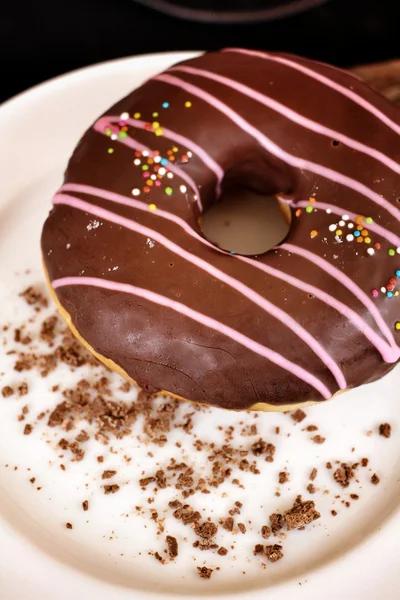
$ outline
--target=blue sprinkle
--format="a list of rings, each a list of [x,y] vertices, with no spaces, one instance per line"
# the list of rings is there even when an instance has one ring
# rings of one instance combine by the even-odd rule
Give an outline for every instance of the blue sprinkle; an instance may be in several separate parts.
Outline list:
[[[354,231],[354,235],[355,237],[359,237],[361,235],[360,232],[361,231],[356,230],[358,231]]]
[[[390,291],[389,290],[386,294],[388,298],[391,298],[393,295],[394,294]]]
[[[166,158],[162,158],[160,162],[161,165],[166,166],[168,164],[168,160]]]
[[[396,277],[400,277],[400,269],[397,269],[395,272]]]
[[[232,250],[231,249],[230,254],[235,255],[236,253],[236,252]]]
[[[169,102],[163,102],[162,105],[162,107],[166,109],[167,108],[169,107]]]

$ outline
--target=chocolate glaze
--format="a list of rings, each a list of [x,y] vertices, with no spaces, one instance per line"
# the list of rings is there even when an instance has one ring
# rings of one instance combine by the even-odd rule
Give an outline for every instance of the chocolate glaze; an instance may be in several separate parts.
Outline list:
[[[93,349],[122,367],[135,380],[151,389],[162,389],[191,400],[229,408],[247,408],[258,402],[279,405],[326,399],[338,391],[380,378],[398,362],[400,306],[395,271],[400,268],[400,135],[400,110],[352,75],[329,66],[286,55],[233,50],[207,54],[181,64],[149,81],[111,108],[83,135],[67,167],[64,184],[57,194],[42,233],[43,258],[55,292],[79,333]],[[291,205],[293,217],[290,233],[282,246],[249,260],[222,252],[202,238],[198,222],[201,212],[216,201],[222,187],[237,182],[263,194],[276,194]],[[346,239],[358,229],[357,215],[362,217],[360,236],[370,243]],[[172,157],[162,171],[152,172],[158,160]],[[148,186],[142,166],[156,176]],[[380,291],[394,276],[393,288]]]

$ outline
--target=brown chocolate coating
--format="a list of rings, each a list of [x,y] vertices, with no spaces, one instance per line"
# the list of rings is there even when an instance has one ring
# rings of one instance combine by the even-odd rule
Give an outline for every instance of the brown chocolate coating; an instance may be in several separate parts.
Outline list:
[[[397,283],[387,284],[400,266],[395,240],[400,235],[399,208],[400,196],[400,110],[349,73],[318,63],[286,55],[257,55],[232,52],[208,53],[149,81],[115,105],[81,139],[69,163],[63,185],[43,229],[42,246],[45,265],[60,303],[68,311],[77,330],[95,351],[119,365],[144,388],[165,390],[190,400],[235,409],[247,408],[259,402],[283,405],[327,398],[338,391],[380,378],[399,361],[399,335],[394,325],[400,317],[400,296],[395,296]],[[293,211],[291,230],[283,246],[253,259],[270,272],[200,241],[199,214],[217,200],[218,166],[223,175],[222,186],[239,183],[263,194],[284,194]],[[332,136],[310,129],[315,123],[347,137],[337,144]],[[279,111],[248,95],[250,89],[279,104]],[[348,241],[359,225],[354,216],[362,216],[360,237],[371,242]],[[110,190],[126,198],[124,205],[105,197]],[[142,295],[141,289],[158,295],[164,306]],[[337,86],[356,94],[363,105],[343,93]],[[310,170],[309,163],[325,168],[324,174]],[[391,297],[379,290],[386,285],[393,285]],[[255,349],[254,344],[269,351],[271,360]],[[163,172],[159,158],[172,158]],[[393,211],[369,197],[383,198]],[[103,289],[100,282],[110,282],[116,289]],[[196,318],[182,312],[181,306],[191,309]],[[211,328],[202,318],[221,324]],[[340,181],[333,181],[329,172],[339,174]],[[121,283],[135,288],[121,292]],[[364,186],[355,190],[349,180]],[[141,210],[130,201],[149,207]],[[205,261],[199,265],[190,255]],[[242,344],[237,334],[249,340]],[[218,76],[210,79],[203,71]],[[235,88],[237,81],[247,88]]]

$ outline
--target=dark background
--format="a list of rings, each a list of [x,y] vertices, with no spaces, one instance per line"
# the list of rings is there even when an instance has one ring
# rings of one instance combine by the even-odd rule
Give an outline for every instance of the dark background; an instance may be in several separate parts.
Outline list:
[[[277,21],[238,25],[206,24],[177,20],[127,0],[0,0],[0,101],[44,80],[79,67],[114,58],[143,53],[175,50],[214,49],[226,46],[233,46],[293,52],[342,66],[346,66],[400,57],[400,0],[332,0],[307,12]]]

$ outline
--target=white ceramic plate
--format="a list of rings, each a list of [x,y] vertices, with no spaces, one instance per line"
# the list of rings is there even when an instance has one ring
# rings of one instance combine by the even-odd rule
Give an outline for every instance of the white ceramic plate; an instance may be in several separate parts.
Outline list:
[[[397,599],[400,582],[400,515],[399,511],[400,441],[399,368],[382,381],[344,395],[325,406],[308,409],[305,424],[316,423],[327,442],[321,446],[312,443],[300,424],[295,426],[286,414],[260,414],[257,421],[260,434],[277,444],[276,462],[264,466],[260,477],[247,476],[243,520],[253,520],[246,536],[235,536],[235,558],[197,555],[196,564],[190,544],[183,546],[175,564],[161,565],[146,552],[162,548],[153,528],[132,509],[143,500],[143,493],[132,483],[149,464],[144,446],[129,437],[119,444],[119,455],[108,453],[104,467],[94,460],[99,448],[90,441],[84,461],[70,465],[66,473],[60,472],[55,444],[57,439],[44,424],[36,426],[31,436],[22,436],[23,425],[17,419],[22,401],[0,397],[0,591],[1,600],[66,600],[86,598],[129,600],[159,596],[165,598],[186,597],[280,599]],[[61,182],[63,170],[76,141],[91,122],[112,103],[154,73],[193,53],[155,55],[121,60],[89,68],[46,83],[5,104],[0,110],[0,162],[1,184],[0,209],[0,323],[18,323],[30,314],[27,306],[16,296],[26,284],[42,284],[39,243],[41,226],[50,207],[50,196]],[[318,493],[312,496],[322,517],[303,532],[293,532],[284,542],[285,558],[263,570],[250,550],[260,540],[256,533],[272,511],[290,507],[296,494],[305,492],[308,473],[313,466],[318,467]],[[370,469],[358,469],[358,479],[346,490],[340,489],[324,466],[328,459],[355,462],[364,456],[370,458]],[[54,382],[51,377],[45,380],[28,373],[30,392],[22,402],[29,404],[32,415],[54,405],[54,396],[47,391]],[[254,416],[204,409],[194,418],[198,433],[211,436],[209,423],[227,425],[254,421]],[[125,485],[112,497],[99,493],[103,467],[116,468]],[[227,486],[207,496],[208,508],[217,517],[227,509],[226,498],[232,498],[232,489]],[[0,387],[14,383],[13,359],[0,344]],[[278,472],[286,467],[292,478],[279,500],[275,495]],[[204,564],[221,567],[208,582],[199,578],[194,566]],[[387,440],[377,434],[378,424],[387,421],[393,425],[393,435]],[[189,533],[177,522],[167,524],[168,532],[180,539]],[[333,505],[335,493],[346,500],[351,492],[361,496],[346,509],[339,499]],[[88,495],[92,506],[87,514],[82,511],[81,502]],[[128,466],[120,457],[126,451],[136,458]],[[378,472],[381,482],[375,487],[370,482],[371,473]],[[40,493],[28,481],[33,475],[40,484]],[[72,382],[75,376],[66,369],[61,375]],[[72,531],[65,529],[66,520],[75,524]],[[340,512],[336,518],[330,516],[333,506]],[[159,459],[172,448],[159,449]],[[273,438],[276,425],[282,432]]]

